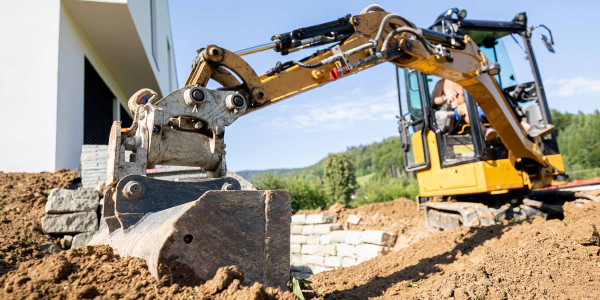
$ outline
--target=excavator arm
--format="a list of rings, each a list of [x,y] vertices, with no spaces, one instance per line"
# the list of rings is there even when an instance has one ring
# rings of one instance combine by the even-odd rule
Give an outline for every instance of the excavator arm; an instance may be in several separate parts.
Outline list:
[[[450,36],[418,28],[401,16],[384,12],[377,6],[371,6],[357,16],[347,16],[336,21],[314,26],[322,30],[313,31],[303,29],[272,37],[275,42],[235,53],[214,45],[201,50],[185,86],[206,86],[208,79],[213,79],[229,89],[236,89],[246,96],[247,108],[245,114],[376,65],[386,62],[390,62],[400,67],[412,69],[454,81],[464,87],[478,103],[510,152],[515,165],[519,168],[521,163],[533,163],[541,167],[549,167],[538,145],[530,141],[490,71],[496,66],[487,60],[469,36]],[[314,41],[332,40],[336,41],[347,35],[342,42],[325,50],[319,51],[304,60],[280,64],[265,74],[258,75],[240,56],[271,48],[283,52],[311,46]],[[296,48],[291,47],[289,41],[296,35]],[[229,71],[234,72],[241,80],[241,84]],[[333,31],[326,31],[328,25]]]

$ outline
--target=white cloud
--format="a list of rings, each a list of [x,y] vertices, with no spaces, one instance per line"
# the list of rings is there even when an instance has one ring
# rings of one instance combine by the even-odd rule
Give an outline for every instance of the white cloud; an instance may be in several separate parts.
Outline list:
[[[356,88],[341,95],[333,97],[318,105],[301,105],[302,109],[296,113],[282,117],[276,117],[269,122],[268,126],[273,127],[277,127],[283,124],[288,128],[326,130],[331,130],[346,127],[352,123],[364,121],[380,121],[393,120],[398,113],[396,90],[391,88],[387,89],[380,89],[378,94],[376,89],[368,94],[360,87]],[[285,107],[284,111],[289,112],[289,107]]]
[[[552,93],[560,97],[570,97],[578,95],[582,95],[596,93],[600,93],[600,79],[592,79],[578,76],[580,77],[565,78],[559,79],[550,79],[545,82],[545,87]]]

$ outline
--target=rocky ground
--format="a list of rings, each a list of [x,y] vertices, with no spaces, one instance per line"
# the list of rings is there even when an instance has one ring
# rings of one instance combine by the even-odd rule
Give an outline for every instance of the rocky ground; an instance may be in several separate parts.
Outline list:
[[[580,208],[572,203],[566,203],[564,220],[544,220],[539,218],[519,223],[507,223],[485,227],[459,228],[454,230],[425,237],[418,243],[353,267],[317,274],[310,278],[316,298],[331,299],[401,298],[409,299],[600,299],[600,236],[598,231],[600,226],[600,204],[589,203]]]
[[[600,293],[600,205],[591,202],[581,207],[571,203],[565,204],[565,218],[561,220],[548,220],[536,219],[517,223],[511,222],[485,227],[461,228],[438,234],[426,233],[421,214],[411,201],[401,199],[388,203],[367,205],[356,209],[332,208],[339,215],[339,222],[350,229],[381,229],[396,232],[406,240],[396,243],[396,251],[352,267],[316,274],[310,278],[312,290],[306,294],[309,298],[324,299],[408,298],[418,299],[599,299]],[[51,255],[45,244],[60,244],[59,239],[45,234],[41,231],[39,225],[48,193],[53,187],[68,187],[73,173],[66,170],[55,173],[24,174],[18,173],[0,174],[0,299],[42,298],[55,299],[107,298],[212,299],[294,299],[294,295],[243,281],[243,275],[233,266],[221,268],[214,279],[195,287],[171,285],[166,278],[158,283],[148,272],[143,261],[135,258],[121,258],[104,246],[73,249]],[[350,214],[361,216],[361,222],[356,225],[345,222]]]
[[[44,208],[48,195],[53,188],[65,188],[70,187],[74,172],[62,170],[55,173],[36,173],[32,174],[22,173],[6,173],[0,172],[0,279],[8,272],[17,268],[20,263],[43,257],[48,254],[47,248],[53,243],[59,244],[59,239],[44,234],[40,224],[41,218],[44,214]]]

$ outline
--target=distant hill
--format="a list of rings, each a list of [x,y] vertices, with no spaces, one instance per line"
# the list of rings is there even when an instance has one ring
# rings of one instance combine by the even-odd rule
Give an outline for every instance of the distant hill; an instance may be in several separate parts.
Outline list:
[[[262,174],[267,173],[271,173],[271,174],[283,177],[291,177],[297,175],[305,169],[306,168],[292,168],[288,169],[279,169],[257,170],[251,170],[237,171],[236,173],[241,176],[248,180],[253,181],[251,180],[257,178]]]
[[[356,177],[366,176],[378,172],[386,172],[393,177],[404,175],[403,166],[403,160],[399,137],[390,137],[381,142],[377,142],[367,145],[362,145],[349,147],[344,153],[350,158],[355,167],[355,173]],[[315,164],[304,168],[277,169],[259,170],[250,170],[235,172],[239,175],[252,182],[259,178],[263,174],[268,173],[282,177],[289,177],[300,176],[309,179],[322,178],[324,158]]]

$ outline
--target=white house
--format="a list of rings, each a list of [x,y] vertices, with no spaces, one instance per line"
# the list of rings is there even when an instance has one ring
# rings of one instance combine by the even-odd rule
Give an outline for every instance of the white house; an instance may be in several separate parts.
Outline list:
[[[177,83],[171,30],[167,0],[22,0],[0,2],[0,119],[3,125],[0,131],[0,172],[23,171],[27,172],[52,171],[61,168],[75,169],[79,164],[82,144],[107,144],[112,120],[121,120],[125,123],[132,121],[125,105],[130,95],[142,88],[151,88],[163,96],[177,88]]]

